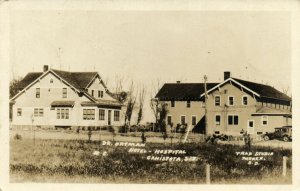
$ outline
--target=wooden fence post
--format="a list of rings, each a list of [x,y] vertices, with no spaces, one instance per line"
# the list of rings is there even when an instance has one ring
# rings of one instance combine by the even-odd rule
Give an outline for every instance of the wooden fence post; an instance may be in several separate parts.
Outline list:
[[[287,167],[287,157],[285,156],[283,156],[283,170],[282,174],[285,178],[286,175]]]
[[[206,164],[206,184],[210,184],[210,164]]]

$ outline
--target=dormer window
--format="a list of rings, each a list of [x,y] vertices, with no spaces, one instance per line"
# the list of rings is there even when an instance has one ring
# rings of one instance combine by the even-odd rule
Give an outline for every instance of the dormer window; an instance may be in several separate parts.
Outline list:
[[[91,95],[94,96],[94,90],[91,90]]]

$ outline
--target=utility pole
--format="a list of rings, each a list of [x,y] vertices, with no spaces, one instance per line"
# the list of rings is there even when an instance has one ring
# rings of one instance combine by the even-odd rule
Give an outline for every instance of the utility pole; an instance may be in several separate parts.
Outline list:
[[[207,76],[205,74],[204,76],[204,82],[205,96],[205,134],[207,137],[207,82],[206,84],[207,80]]]

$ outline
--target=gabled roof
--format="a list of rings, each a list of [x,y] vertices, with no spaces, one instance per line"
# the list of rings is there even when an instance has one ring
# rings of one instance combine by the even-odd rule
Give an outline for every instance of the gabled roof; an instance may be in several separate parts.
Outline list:
[[[163,85],[163,86],[159,91],[155,97],[161,100],[179,100],[183,101],[188,100],[200,100],[201,94],[204,93],[204,83],[167,83]],[[217,83],[207,83],[207,89],[209,89],[219,84]]]
[[[76,88],[80,90],[84,90],[87,86],[93,79],[97,73],[98,72],[71,72],[56,70],[51,70],[53,71],[58,75],[69,83]]]
[[[200,100],[200,98],[204,96],[205,92],[204,91],[204,83],[165,83],[159,91],[155,97],[161,100],[182,100],[180,101],[189,100]],[[229,83],[233,83],[241,87],[245,90],[258,97],[263,98],[279,100],[287,101],[291,101],[290,97],[274,88],[268,85],[247,81],[235,78],[229,78],[224,81],[220,83],[207,83],[207,88],[208,94],[225,84]]]
[[[291,101],[291,98],[285,94],[272,87],[268,85],[252,82],[230,77],[224,81],[218,84],[214,87],[208,90],[208,94],[209,93],[222,86],[227,83],[234,83],[249,91],[253,94],[261,98],[274,99],[276,100]],[[200,96],[204,96],[204,92],[203,94]]]
[[[14,100],[17,96],[21,94],[24,89],[27,88],[41,78],[49,73],[52,73],[59,78],[69,85],[77,90],[82,92],[90,99],[94,100],[94,98],[86,92],[83,91],[87,86],[94,78],[99,73],[95,72],[70,72],[58,70],[51,69],[45,72],[32,72],[27,74],[21,81],[18,90],[23,90],[17,93],[17,94],[12,96],[11,100]]]
[[[291,99],[290,97],[274,88],[268,85],[261,84],[253,82],[243,80],[235,78],[232,78],[241,84],[247,87],[260,95],[260,97],[272,98],[277,99],[290,101]]]
[[[31,72],[29,73],[22,79],[18,85],[18,89],[22,90],[23,89],[33,82],[40,77],[43,73],[41,72]]]

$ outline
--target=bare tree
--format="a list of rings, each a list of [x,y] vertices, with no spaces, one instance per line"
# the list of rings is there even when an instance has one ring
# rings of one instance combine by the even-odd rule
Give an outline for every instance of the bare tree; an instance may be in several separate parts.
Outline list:
[[[282,86],[282,92],[287,95],[291,97],[292,97],[290,93],[290,86]]]
[[[152,112],[153,112],[155,119],[155,124],[159,123],[158,122],[159,114],[159,109],[158,111],[159,105],[159,100],[155,98],[155,97],[159,90],[160,86],[160,82],[157,78],[156,82],[153,82],[152,84],[151,93],[150,97],[151,95],[150,106]]]
[[[166,128],[166,123],[165,121],[167,116],[168,110],[167,104],[163,101],[160,100],[156,98],[155,97],[161,87],[160,86],[160,81],[158,80],[156,80],[156,82],[152,84],[151,96],[150,107],[154,115],[155,119],[155,125],[157,129],[158,127],[161,132],[165,132]]]
[[[124,91],[124,85],[126,82],[126,77],[125,77],[121,75],[116,75],[115,78],[114,82],[114,86],[111,88],[113,92],[110,92],[111,96],[118,100],[119,102],[124,103],[126,101],[127,97],[127,93],[128,92]]]
[[[143,84],[139,91],[139,96],[138,100],[139,98],[138,112],[137,121],[137,125],[139,125],[143,117],[143,109],[145,97],[146,90],[144,85]]]
[[[132,81],[130,86],[127,98],[128,101],[127,102],[125,117],[125,125],[127,125],[129,129],[130,132],[131,123],[131,120],[133,112],[136,102],[136,97],[138,96],[134,95],[135,88],[134,90],[134,85],[133,81]]]

